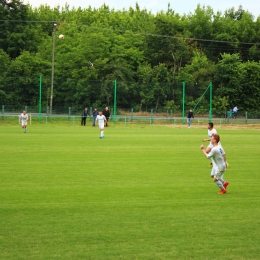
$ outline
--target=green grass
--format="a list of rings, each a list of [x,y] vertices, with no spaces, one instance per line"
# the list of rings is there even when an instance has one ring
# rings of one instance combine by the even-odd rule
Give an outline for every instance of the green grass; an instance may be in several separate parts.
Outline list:
[[[218,189],[210,177],[209,161],[205,158],[200,150],[201,140],[207,137],[207,128],[182,128],[162,126],[137,125],[133,126],[113,125],[105,129],[105,140],[99,140],[99,128],[62,125],[29,125],[26,135],[18,125],[2,124],[0,128],[1,137],[0,200],[0,259],[140,259],[259,259],[260,210],[259,173],[260,143],[259,130],[235,130],[219,128],[218,131],[230,165],[224,176],[230,183],[227,195],[217,195]]]

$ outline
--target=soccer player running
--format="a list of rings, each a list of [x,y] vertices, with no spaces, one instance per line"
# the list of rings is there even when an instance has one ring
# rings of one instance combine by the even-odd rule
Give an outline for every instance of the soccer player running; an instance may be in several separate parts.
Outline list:
[[[217,193],[220,194],[225,194],[227,190],[227,186],[229,185],[229,182],[224,180],[223,178],[226,167],[226,164],[223,157],[223,152],[222,147],[218,144],[220,140],[220,139],[219,135],[215,134],[214,134],[211,139],[211,144],[214,146],[208,154],[204,148],[204,145],[201,145],[200,147],[203,153],[206,157],[207,158],[212,158],[213,161],[216,166],[216,173],[213,178],[213,179],[216,184],[220,189],[221,190]]]
[[[211,122],[209,122],[208,125],[208,137],[210,137],[202,140],[204,142],[211,141],[212,136],[213,134],[217,134],[217,132],[215,128],[214,129],[214,124]],[[212,159],[211,162],[209,166],[210,167],[212,167],[213,163],[212,164]],[[207,150],[207,154],[210,150],[207,148],[206,152]]]
[[[217,130],[214,128],[214,124],[211,122],[209,122],[208,125],[208,137],[210,137],[202,140],[204,142],[211,141],[212,136],[215,134],[217,134]],[[223,155],[224,159],[226,163],[227,169],[229,165],[226,161],[226,157],[225,152],[223,148],[224,147],[222,147]],[[212,148],[212,144],[210,143],[207,148],[206,151],[208,153],[210,152]],[[212,160],[211,161],[211,162],[209,166],[210,167],[214,166]],[[219,141],[219,145],[222,146],[221,143]],[[214,169],[213,170],[214,172]]]
[[[96,121],[98,121],[98,123],[100,131],[100,138],[103,139],[104,137],[104,130],[105,122],[107,121],[105,116],[103,115],[102,111],[100,111],[96,118]]]
[[[24,128],[24,133],[26,133],[27,128],[28,116],[25,110],[24,110],[20,116],[20,122],[22,126],[23,130]]]

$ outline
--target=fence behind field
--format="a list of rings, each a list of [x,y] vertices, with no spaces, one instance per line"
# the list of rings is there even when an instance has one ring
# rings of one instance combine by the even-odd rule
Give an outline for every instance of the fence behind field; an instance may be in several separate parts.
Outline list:
[[[81,121],[81,115],[84,108],[80,107],[52,107],[52,114],[50,114],[50,109],[48,106],[42,109],[42,113],[38,113],[38,106],[14,106],[2,105],[1,114],[1,123],[12,123],[19,122],[19,116],[23,110],[26,110],[30,117],[29,120],[29,124],[39,123],[50,124],[65,123],[69,125],[80,125]],[[177,125],[186,124],[186,117],[182,117],[182,111],[177,111],[161,109],[147,109],[143,111],[136,111],[132,108],[117,108],[117,115],[114,115],[113,107],[110,108],[111,116],[109,120],[111,123],[124,125],[126,126],[130,124],[159,125]],[[213,111],[211,122],[218,124],[245,124],[249,123],[256,124],[260,123],[260,112],[255,112],[239,111],[236,118],[229,114],[229,111]],[[209,113],[198,110],[195,114],[195,119],[192,120],[192,124],[199,125],[209,123]],[[92,124],[92,118],[91,116],[87,118],[87,124]],[[89,112],[92,116],[92,107],[89,107]]]
[[[109,124],[122,125],[126,126],[133,125],[182,125],[187,124],[186,118],[171,116],[161,116],[157,115],[149,116],[141,116],[131,115],[129,116],[117,115],[109,117]],[[28,125],[39,124],[65,124],[70,126],[74,126],[81,125],[81,116],[71,115],[52,115],[42,114],[39,118],[39,114],[28,113],[29,117]],[[218,125],[239,124],[248,124],[246,123],[255,124],[260,124],[260,119],[254,119],[244,118],[213,118],[212,121],[213,123]],[[12,114],[2,114],[0,120],[1,124],[19,124],[20,122],[19,118],[20,114]],[[192,120],[192,125],[206,125],[209,121],[208,117],[197,117]],[[91,126],[93,121],[93,117],[91,116],[86,118],[86,125]]]

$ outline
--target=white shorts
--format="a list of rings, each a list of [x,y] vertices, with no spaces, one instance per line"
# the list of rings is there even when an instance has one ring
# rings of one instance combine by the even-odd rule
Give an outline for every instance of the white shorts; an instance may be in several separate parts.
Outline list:
[[[210,174],[211,176],[215,176],[218,170],[218,168],[213,160],[211,158],[212,165],[212,169]]]
[[[21,124],[23,126],[27,126],[27,121],[22,121]]]
[[[221,170],[217,168],[214,176],[215,178],[217,176],[218,179],[223,179],[223,177],[225,170]]]
[[[100,129],[104,129],[104,124],[100,124],[99,127]]]

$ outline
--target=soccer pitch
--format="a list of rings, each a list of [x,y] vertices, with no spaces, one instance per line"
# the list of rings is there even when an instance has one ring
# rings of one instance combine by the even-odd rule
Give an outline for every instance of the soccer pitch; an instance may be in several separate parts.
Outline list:
[[[76,259],[231,259],[260,259],[259,235],[260,231],[260,185],[259,177],[260,143],[259,130],[249,129],[237,130],[216,127],[221,137],[221,142],[226,152],[230,167],[225,173],[224,178],[230,182],[227,194],[218,196],[218,189],[210,177],[209,161],[205,158],[200,149],[203,138],[207,138],[207,125],[197,128],[157,126],[132,126],[126,127],[112,124],[105,130],[105,139],[100,140],[98,127],[65,126],[61,125],[31,125],[25,135],[20,126],[1,125],[0,215],[0,259]]]

